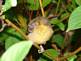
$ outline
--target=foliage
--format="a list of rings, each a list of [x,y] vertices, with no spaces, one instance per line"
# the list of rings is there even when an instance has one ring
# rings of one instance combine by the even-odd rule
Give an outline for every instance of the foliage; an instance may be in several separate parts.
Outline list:
[[[81,61],[80,59],[81,57],[81,38],[81,0],[4,0],[0,0],[0,61],[30,61],[28,60],[35,61],[68,61]],[[38,44],[34,43],[33,39],[30,41],[28,37],[29,33],[31,36],[31,33],[37,30],[38,31],[37,27],[41,27],[38,29],[40,30],[39,32],[35,32],[36,34],[40,33],[42,35],[46,34],[47,32],[42,32],[44,29],[45,28],[47,29],[45,30],[50,32],[50,34],[48,35],[46,35],[46,39],[41,38],[42,41],[47,40],[47,38],[51,38],[45,43],[43,42],[43,48],[40,48]],[[38,17],[38,16],[45,19],[45,21],[43,20],[38,19],[38,21],[35,21],[36,17]],[[53,31],[54,32],[50,37],[51,32],[51,31],[48,30],[51,29],[51,27]],[[38,50],[42,51],[40,55],[39,52],[36,51]],[[36,36],[39,40],[40,40],[40,37]],[[45,50],[42,52],[43,49],[44,48]],[[42,27],[38,26],[41,25]],[[31,19],[35,18],[34,19],[34,20]],[[35,36],[35,34],[32,35]],[[27,41],[22,41],[25,40]],[[3,3],[1,2],[3,1]],[[44,37],[43,35],[42,37]],[[46,17],[43,17],[44,16]],[[39,21],[41,22],[38,22]],[[33,30],[34,28],[34,31]],[[35,46],[32,46],[33,45]]]
[[[11,8],[12,7],[17,5],[17,0],[12,1],[14,0],[7,0],[9,1],[6,0],[4,6],[3,4],[2,11],[4,12]]]
[[[40,7],[39,0],[28,0],[27,3],[28,3],[27,8],[28,6],[29,10],[38,10]],[[49,1],[44,0],[42,1],[43,7],[44,7],[48,5],[52,0],[47,0]]]
[[[70,57],[69,56],[68,61],[73,61],[78,57],[75,55]]]
[[[71,15],[69,19],[68,26],[67,32],[68,31],[73,30],[81,28],[81,23],[80,25],[81,20],[81,16],[80,18],[81,12],[80,14],[81,10],[81,6],[77,8],[76,8]],[[76,15],[75,16],[75,14],[76,14]]]
[[[63,31],[65,30],[65,26],[59,19],[55,18],[54,18],[52,19],[51,19],[50,23],[57,26]]]
[[[76,3],[79,5],[81,5],[81,0],[76,0]]]
[[[59,47],[63,48],[64,43],[64,39],[62,35],[58,34],[57,34],[53,36],[52,42],[57,44]]]
[[[55,57],[58,57],[59,54],[60,53],[53,49],[48,49],[42,54],[51,59],[57,58]],[[50,55],[49,56],[49,54],[50,54]]]
[[[32,45],[32,42],[30,41],[23,41],[15,44],[11,47],[2,55],[1,60],[2,61],[22,61],[26,55],[26,53],[27,55]],[[13,52],[13,53],[12,54],[12,52]],[[22,54],[22,52],[23,52],[23,53]]]

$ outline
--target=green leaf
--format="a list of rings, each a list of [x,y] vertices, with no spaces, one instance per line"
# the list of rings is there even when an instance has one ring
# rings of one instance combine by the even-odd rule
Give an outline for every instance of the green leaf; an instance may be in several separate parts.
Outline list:
[[[18,39],[21,40],[23,39],[21,35],[20,33],[19,35],[19,33],[14,30],[16,29],[11,28],[7,28],[7,29],[0,33],[0,41],[5,41],[9,38],[7,37],[13,37]]]
[[[1,60],[2,61],[23,61],[23,60],[28,53],[33,43],[31,42],[33,41],[24,41],[17,43],[12,46],[2,55]]]
[[[51,19],[50,23],[57,26],[63,31],[65,30],[65,26],[61,21],[56,18],[52,18],[54,19]]]
[[[72,4],[68,4],[67,6],[67,10],[70,12],[74,11],[73,10]],[[74,0],[72,0],[72,1],[73,1]]]
[[[10,28],[6,30],[5,34],[9,36],[5,39],[5,48],[6,50],[12,45],[22,40],[22,37],[20,33],[19,35],[19,33],[15,31],[15,29]]]
[[[66,60],[70,61],[74,61],[77,57],[78,56],[74,55],[70,57]]]
[[[5,33],[9,35],[7,36],[10,36],[18,38],[23,39],[20,33],[18,33],[15,29],[11,28],[7,29]]]
[[[63,32],[65,29],[65,25],[62,23],[57,24],[57,25]]]
[[[27,4],[28,2],[27,6],[29,9],[30,10],[38,10],[40,7],[39,0],[27,0]],[[53,0],[42,0],[42,4],[44,8],[45,7]]]
[[[54,58],[58,57],[59,53],[59,52],[53,49],[49,49],[47,50],[42,54],[45,56],[51,59],[55,59]],[[49,56],[49,54],[50,54],[50,55]]]
[[[51,19],[50,23],[54,25],[57,24],[61,23],[60,22],[57,18],[52,18],[54,19]]]
[[[8,35],[2,32],[1,34],[0,32],[0,41],[3,41],[8,38]]]
[[[63,48],[64,43],[64,39],[62,35],[58,34],[57,34],[53,36],[52,42],[56,43],[59,47]]]
[[[77,6],[76,3],[76,0],[72,0],[72,4],[71,5],[74,10]]]
[[[69,16],[69,13],[65,13],[61,15],[61,19],[62,21],[65,17]]]
[[[71,30],[73,30],[81,28],[81,6],[77,8],[76,8],[72,13],[69,19],[67,32]]]
[[[9,37],[9,33],[13,33],[15,30],[11,28],[8,29],[8,28],[2,32],[0,32],[0,41],[4,41]]]
[[[81,0],[75,0],[78,5],[81,5]]]
[[[4,12],[8,10],[12,7],[16,6],[17,4],[17,0],[5,0],[5,4],[3,6],[2,11]]]
[[[75,60],[77,57],[77,55],[76,55],[69,56],[68,54],[68,52],[66,52],[65,51],[64,56],[68,56],[70,57],[67,57],[67,60],[70,61],[75,61]]]
[[[5,48],[6,50],[11,46],[16,43],[20,41],[20,40],[14,37],[8,37],[5,41]]]

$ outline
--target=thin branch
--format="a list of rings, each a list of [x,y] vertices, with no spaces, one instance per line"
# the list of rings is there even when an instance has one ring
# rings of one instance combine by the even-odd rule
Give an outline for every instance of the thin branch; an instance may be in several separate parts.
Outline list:
[[[48,55],[49,58],[53,60],[55,60],[50,54],[49,52],[45,52],[44,56],[45,55]]]
[[[42,5],[42,0],[39,0],[40,5],[42,14],[43,17],[45,17],[45,13],[43,8]]]
[[[54,44],[50,45],[57,51],[60,51],[60,49],[58,49],[58,47]]]
[[[73,52],[69,53],[70,55],[74,55],[81,51],[81,47],[80,47]]]
[[[31,20],[33,15],[33,11],[30,11],[29,16],[29,20]]]
[[[60,60],[62,60],[69,57],[74,55],[81,51],[81,47],[80,47],[73,52],[68,53],[68,55],[63,57],[60,57]]]
[[[39,16],[39,11],[36,12],[36,17]]]

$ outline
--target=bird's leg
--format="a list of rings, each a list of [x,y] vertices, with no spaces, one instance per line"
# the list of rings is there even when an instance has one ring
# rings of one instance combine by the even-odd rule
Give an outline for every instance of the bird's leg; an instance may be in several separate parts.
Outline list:
[[[0,32],[2,32],[7,25],[8,24],[4,23],[3,19],[0,19],[0,21],[2,25],[1,29],[0,27]]]
[[[40,50],[39,48],[38,53],[43,53],[44,51],[44,49],[42,45],[40,45]]]

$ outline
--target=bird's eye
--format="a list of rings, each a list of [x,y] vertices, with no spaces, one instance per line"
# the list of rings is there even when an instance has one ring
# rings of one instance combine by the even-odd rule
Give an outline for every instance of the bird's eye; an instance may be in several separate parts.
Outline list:
[[[28,27],[28,31],[31,32],[32,32],[33,28],[34,30],[35,24],[33,23],[31,24],[29,24]]]

